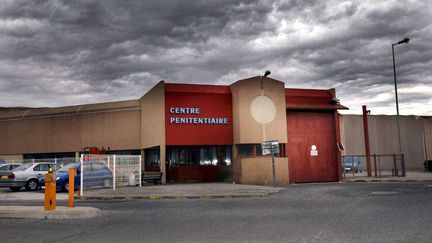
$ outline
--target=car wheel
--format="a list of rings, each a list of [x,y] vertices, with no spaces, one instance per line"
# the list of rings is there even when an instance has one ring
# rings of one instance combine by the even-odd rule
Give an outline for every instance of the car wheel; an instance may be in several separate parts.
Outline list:
[[[65,181],[62,186],[62,191],[64,192],[68,192],[69,184],[69,182],[67,181]]]
[[[38,188],[38,180],[34,179],[30,179],[29,182],[28,180],[25,186],[26,190],[32,191],[36,191]]]
[[[22,188],[20,187],[9,187],[11,191],[17,192],[18,191]]]
[[[106,187],[111,187],[111,183],[112,185],[111,180],[112,179],[105,179],[103,183],[103,186]]]

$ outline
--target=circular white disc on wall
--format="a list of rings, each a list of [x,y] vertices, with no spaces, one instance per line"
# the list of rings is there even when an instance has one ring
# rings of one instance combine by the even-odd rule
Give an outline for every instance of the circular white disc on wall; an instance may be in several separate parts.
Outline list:
[[[254,99],[251,103],[250,107],[250,111],[253,118],[258,122],[264,124],[273,121],[276,115],[276,108],[274,102],[267,96],[262,95],[254,98]]]

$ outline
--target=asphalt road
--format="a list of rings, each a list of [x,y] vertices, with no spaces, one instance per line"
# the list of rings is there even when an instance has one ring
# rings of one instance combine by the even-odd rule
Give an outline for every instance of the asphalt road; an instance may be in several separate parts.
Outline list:
[[[239,199],[182,200],[96,201],[77,202],[77,206],[93,206],[103,210],[103,216],[91,219],[79,220],[12,220],[0,219],[0,235],[2,242],[432,242],[432,184],[419,184],[415,183],[369,184],[364,183],[348,184],[331,183],[327,184],[308,184],[287,186],[285,191],[267,198]],[[42,203],[33,201],[1,200],[0,205],[33,205]],[[66,202],[59,201],[60,206]]]

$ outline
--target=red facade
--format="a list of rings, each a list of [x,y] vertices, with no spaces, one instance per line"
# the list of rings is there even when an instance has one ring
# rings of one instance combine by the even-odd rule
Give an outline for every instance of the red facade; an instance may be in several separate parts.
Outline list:
[[[289,160],[289,174],[291,183],[302,182],[313,182],[336,181],[340,180],[340,152],[337,148],[337,142],[340,142],[339,125],[337,109],[347,109],[333,100],[333,95],[330,90],[290,89],[285,90],[287,114],[287,130],[288,134],[287,153]],[[316,147],[316,151],[313,151],[312,146]]]
[[[232,105],[232,96],[228,86],[202,85],[172,84],[166,84],[165,90],[166,145],[229,145],[233,143]]]

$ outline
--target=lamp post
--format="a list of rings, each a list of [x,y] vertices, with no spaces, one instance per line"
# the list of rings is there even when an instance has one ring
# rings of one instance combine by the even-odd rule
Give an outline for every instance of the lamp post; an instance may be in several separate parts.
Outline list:
[[[402,155],[401,134],[400,133],[400,116],[399,111],[398,94],[397,89],[396,72],[395,63],[394,46],[405,43],[408,43],[410,39],[405,37],[404,39],[399,41],[399,42],[392,44],[393,67],[394,75],[395,96],[396,101],[397,119],[398,142],[399,148],[399,155]],[[405,163],[403,157],[402,158],[402,176],[406,177],[405,168]]]

